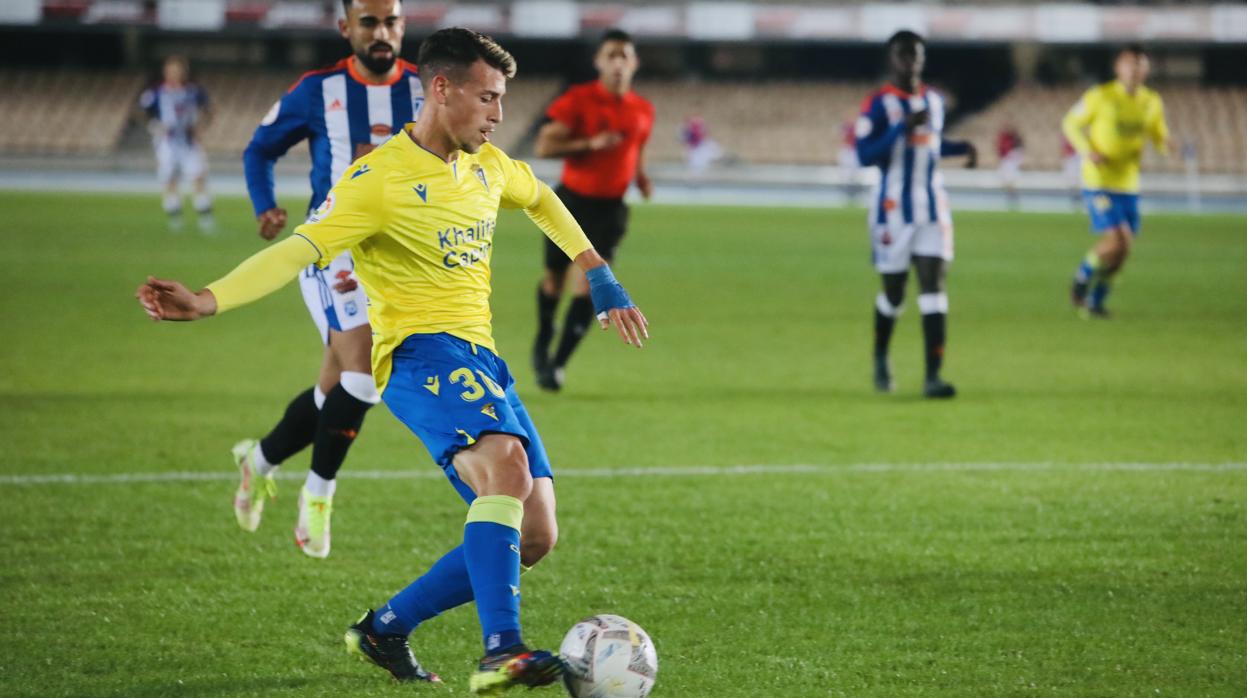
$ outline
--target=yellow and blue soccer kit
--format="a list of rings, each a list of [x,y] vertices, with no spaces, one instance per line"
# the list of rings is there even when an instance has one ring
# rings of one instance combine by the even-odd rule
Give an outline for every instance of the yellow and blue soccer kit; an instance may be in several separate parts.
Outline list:
[[[290,238],[249,259],[226,277],[210,286],[220,312],[253,300],[285,284],[307,263],[327,264],[344,250],[352,250],[358,277],[370,297],[369,320],[374,332],[372,367],[382,397],[393,413],[420,438],[469,506],[463,541],[378,611],[369,624],[375,633],[403,634],[446,609],[475,599],[487,655],[520,646],[519,601],[519,544],[524,502],[508,495],[477,496],[456,475],[453,456],[489,432],[515,435],[524,443],[533,477],[550,477],[550,466],[539,436],[514,390],[514,381],[504,361],[495,354],[490,313],[491,265],[499,207],[522,208],[564,252],[573,258],[593,247],[551,188],[538,181],[528,166],[486,143],[477,154],[461,153],[450,163],[422,147],[410,136],[410,127],[349,167],[318,209]],[[348,647],[359,639],[348,632]],[[630,304],[620,287],[617,298]]]
[[[1118,80],[1090,88],[1064,118],[1062,126],[1066,138],[1082,157],[1082,176],[1084,195],[1094,232],[1100,232],[1126,224],[1135,235],[1139,232],[1140,222],[1138,207],[1139,171],[1145,141],[1150,140],[1158,150],[1166,149],[1169,137],[1161,98],[1156,92],[1142,85],[1132,93]],[[1104,162],[1097,164],[1088,156],[1094,151],[1104,157]]]

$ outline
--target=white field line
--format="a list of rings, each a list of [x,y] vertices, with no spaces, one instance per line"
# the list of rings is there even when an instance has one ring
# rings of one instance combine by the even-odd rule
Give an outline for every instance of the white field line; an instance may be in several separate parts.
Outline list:
[[[865,473],[1000,472],[1205,472],[1222,473],[1247,471],[1247,462],[1220,463],[1100,463],[1078,464],[1034,463],[944,463],[819,465],[814,464],[714,466],[666,466],[572,469],[556,472],[557,478],[621,478],[729,476],[763,474],[770,475],[835,475]],[[79,473],[0,475],[0,486],[210,482],[236,481],[237,475],[230,470],[203,472],[176,471],[166,472],[95,474]],[[444,475],[435,467],[407,470],[384,471],[376,470],[352,470],[348,467],[341,474],[342,478],[364,480],[407,480],[440,479]],[[303,471],[279,472],[278,478],[290,480],[302,479],[306,475]]]

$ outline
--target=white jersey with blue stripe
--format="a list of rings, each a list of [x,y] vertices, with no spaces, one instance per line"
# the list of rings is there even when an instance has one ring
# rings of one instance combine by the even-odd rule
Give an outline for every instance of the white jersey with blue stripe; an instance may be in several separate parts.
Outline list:
[[[893,226],[952,222],[938,164],[942,156],[964,154],[964,144],[944,144],[943,135],[946,114],[944,99],[939,93],[924,86],[913,95],[888,84],[865,98],[855,127],[856,147],[861,165],[880,169],[880,177],[872,196],[869,217],[870,224]],[[924,110],[928,112],[927,123],[906,133],[905,122],[907,115]]]
[[[371,84],[356,72],[353,58],[347,58],[328,68],[307,73],[266,114],[244,153],[244,167],[248,189],[256,215],[276,207],[273,176],[273,164],[299,141],[308,140],[312,163],[309,179],[312,190],[309,211],[320,205],[333,185],[354,160],[387,140],[407,123],[415,120],[423,103],[423,94],[416,67],[400,59],[397,74],[389,84]]]
[[[194,129],[208,103],[206,90],[194,83],[185,83],[177,86],[161,83],[144,90],[140,95],[139,104],[153,120],[157,121],[164,127],[163,134],[164,138],[188,145],[196,142]]]

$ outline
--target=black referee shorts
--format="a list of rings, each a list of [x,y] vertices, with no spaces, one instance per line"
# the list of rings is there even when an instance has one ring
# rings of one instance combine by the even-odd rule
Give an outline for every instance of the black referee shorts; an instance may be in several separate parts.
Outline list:
[[[629,210],[622,198],[601,198],[584,196],[571,191],[561,184],[554,190],[584,231],[596,250],[609,262],[613,261],[616,250],[626,232]],[[558,275],[563,274],[572,262],[566,254],[547,237],[543,236],[545,268]]]

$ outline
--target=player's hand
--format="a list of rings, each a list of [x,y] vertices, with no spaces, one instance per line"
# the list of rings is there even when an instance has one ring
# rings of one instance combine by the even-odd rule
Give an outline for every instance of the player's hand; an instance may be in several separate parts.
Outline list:
[[[968,169],[976,169],[978,162],[978,155],[976,146],[971,142],[967,142],[968,149],[966,156],[965,167]]]
[[[636,179],[637,186],[644,199],[648,201],[651,197],[653,192],[653,186],[652,182],[647,175],[642,172],[638,172]]]
[[[928,123],[929,119],[929,111],[926,109],[909,113],[905,118],[905,126],[907,132],[911,132],[915,129]]]
[[[258,233],[264,240],[272,240],[283,230],[288,220],[287,211],[282,208],[272,208],[260,214],[257,218],[259,225]]]
[[[205,290],[195,293],[179,282],[158,279],[150,275],[146,282],[137,288],[136,297],[149,317],[154,321],[192,321],[213,315],[216,311],[216,300],[210,291]]]
[[[1095,150],[1089,150],[1088,157],[1093,164],[1100,165],[1107,163],[1108,159],[1101,153]]]
[[[588,143],[590,151],[598,151],[613,148],[623,141],[624,137],[623,134],[617,131],[604,131],[589,138]]]
[[[358,282],[351,272],[346,270],[342,270],[336,275],[337,281],[333,286],[333,290],[340,294],[345,294],[353,291],[358,288]]]
[[[648,330],[648,320],[636,305],[628,308],[616,308],[598,315],[600,327],[604,330],[614,325],[621,338],[626,343],[641,348],[643,345],[642,340],[649,339]]]
[[[615,278],[608,265],[602,264],[585,271],[593,304],[601,328],[605,330],[613,324],[624,342],[639,348],[643,346],[642,339],[648,339],[648,322],[644,315],[631,300],[627,293]]]

